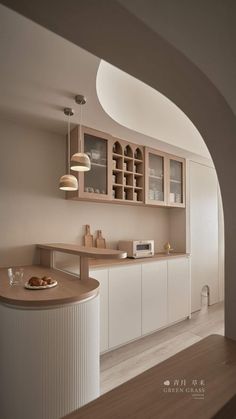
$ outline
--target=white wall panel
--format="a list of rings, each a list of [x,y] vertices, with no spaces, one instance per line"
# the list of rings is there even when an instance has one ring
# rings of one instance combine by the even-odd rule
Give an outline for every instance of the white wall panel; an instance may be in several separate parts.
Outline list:
[[[210,289],[210,305],[219,301],[219,283],[218,260],[218,213],[217,178],[215,169],[194,162],[190,162],[189,178],[190,192],[190,249],[192,257],[192,282],[191,286],[192,290],[192,312],[201,309],[201,290],[204,285],[208,285]]]

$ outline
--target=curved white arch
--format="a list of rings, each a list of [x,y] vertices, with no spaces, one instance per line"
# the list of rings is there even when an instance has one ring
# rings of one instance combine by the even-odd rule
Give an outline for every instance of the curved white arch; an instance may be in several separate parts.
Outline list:
[[[106,62],[101,60],[97,73],[96,84],[97,94],[101,105],[106,113],[114,120],[125,127],[143,134],[184,149],[207,158],[211,158],[205,143],[197,129],[185,113],[166,97],[154,89],[135,78]]]

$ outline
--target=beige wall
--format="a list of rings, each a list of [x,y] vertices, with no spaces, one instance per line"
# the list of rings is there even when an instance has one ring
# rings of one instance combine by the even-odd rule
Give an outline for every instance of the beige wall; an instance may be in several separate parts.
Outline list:
[[[133,206],[127,206],[68,201],[64,199],[64,193],[58,190],[58,180],[65,171],[65,140],[62,136],[14,124],[8,121],[0,120],[1,143],[0,166],[0,229],[1,233],[0,250],[0,266],[4,266],[31,263],[35,260],[35,243],[52,242],[76,242],[81,243],[83,231],[83,225],[90,223],[93,232],[101,227],[108,244],[114,247],[119,239],[140,238],[154,238],[157,252],[162,250],[163,245],[169,238],[169,210],[157,208],[141,208]]]

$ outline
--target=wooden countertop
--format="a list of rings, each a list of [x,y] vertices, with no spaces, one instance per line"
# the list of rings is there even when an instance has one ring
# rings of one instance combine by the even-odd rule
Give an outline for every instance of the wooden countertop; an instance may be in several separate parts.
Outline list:
[[[65,253],[78,255],[84,257],[92,258],[107,259],[119,259],[126,258],[127,254],[127,253],[119,250],[107,249],[102,249],[93,247],[89,248],[84,246],[76,245],[78,244],[56,243],[53,243],[49,244],[38,244],[37,247],[41,249],[52,250],[59,251]]]
[[[172,254],[168,255],[165,253],[157,253],[152,257],[144,258],[132,259],[134,258],[116,259],[112,260],[96,259],[89,259],[89,267],[92,268],[113,266],[117,265],[121,266],[129,264],[144,263],[145,263],[162,260],[169,260],[181,257],[188,257],[191,255],[187,253],[179,253],[175,252],[177,253],[170,253]]]
[[[152,419],[160,418],[165,419],[175,418],[180,419],[184,418],[199,419],[231,419],[235,417],[236,399],[236,341],[217,335],[211,335],[177,354],[100,397],[65,417],[67,419],[88,419],[92,418],[101,419],[143,419],[147,418]],[[177,392],[176,388],[184,388],[183,392]],[[186,380],[186,385],[180,384],[180,380]],[[179,380],[178,384],[174,384],[174,380]],[[197,385],[193,384],[193,380],[197,380]],[[203,388],[205,392],[195,390]],[[203,379],[205,384],[200,384]]]
[[[93,278],[89,278],[85,280],[81,280],[75,276],[49,268],[45,268],[41,266],[23,266],[24,272],[23,283],[22,285],[10,286],[6,267],[1,269],[0,270],[0,302],[6,303],[11,305],[34,308],[54,305],[58,305],[78,302],[97,295],[99,288],[99,282]],[[58,284],[55,288],[40,290],[29,290],[24,288],[24,284],[31,276],[36,276],[40,277],[45,276],[50,276],[58,282]]]

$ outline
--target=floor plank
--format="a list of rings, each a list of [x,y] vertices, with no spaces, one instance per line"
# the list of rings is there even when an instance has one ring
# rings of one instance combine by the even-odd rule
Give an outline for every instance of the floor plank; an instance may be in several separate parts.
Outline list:
[[[112,390],[67,416],[68,419],[156,419],[200,419],[234,419],[236,403],[236,342],[223,336],[213,334],[201,340],[141,374]]]
[[[191,319],[185,320],[179,323],[130,343],[126,345],[102,355],[101,358],[101,394],[105,393],[159,363],[165,360],[184,349],[206,337],[214,333],[224,335],[224,307],[222,302],[209,307],[207,305],[207,300],[203,300],[203,306],[202,310],[193,314]]]

